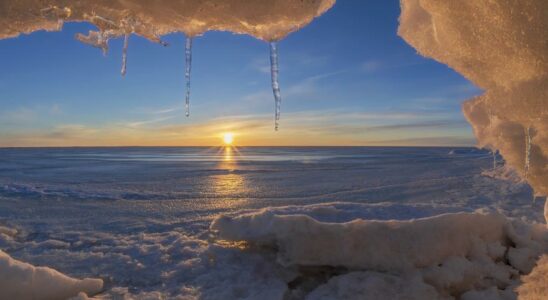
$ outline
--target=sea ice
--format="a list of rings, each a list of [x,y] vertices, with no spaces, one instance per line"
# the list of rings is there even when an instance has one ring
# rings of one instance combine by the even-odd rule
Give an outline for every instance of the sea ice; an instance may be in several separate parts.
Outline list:
[[[328,266],[342,268],[335,277],[309,294],[309,299],[326,299],[337,296],[343,298],[350,294],[375,296],[379,299],[452,299],[468,293],[467,299],[494,292],[489,290],[495,288],[496,295],[513,295],[512,288],[519,283],[519,275],[531,272],[539,256],[548,251],[548,230],[544,226],[512,221],[497,213],[485,212],[445,214],[421,219],[382,221],[344,218],[338,203],[306,206],[295,206],[265,209],[232,216],[220,216],[213,221],[211,229],[219,239],[234,242],[244,242],[251,247],[274,249],[278,263],[287,268],[319,268]],[[346,210],[353,216],[365,207],[355,203],[353,212],[347,205]]]

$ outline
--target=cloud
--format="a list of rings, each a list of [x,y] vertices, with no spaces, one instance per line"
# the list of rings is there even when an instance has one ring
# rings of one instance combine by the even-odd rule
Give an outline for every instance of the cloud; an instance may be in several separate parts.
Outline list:
[[[369,72],[373,72],[378,70],[381,68],[382,64],[379,60],[369,60],[362,63],[361,68],[364,71]]]
[[[37,122],[41,119],[59,115],[63,113],[60,104],[55,103],[48,106],[46,105],[38,105],[30,107],[24,106],[18,107],[11,110],[7,110],[0,113],[0,124],[6,126],[27,126]]]
[[[131,122],[121,123],[122,126],[133,128],[139,128],[147,125],[159,123],[171,119],[172,119],[176,116],[171,115],[170,116],[166,116],[157,118]]]
[[[431,121],[412,123],[383,125],[367,127],[364,129],[367,131],[376,131],[397,130],[402,130],[425,129],[445,127],[466,126],[469,125],[463,120],[439,120],[435,121]]]
[[[67,139],[80,138],[93,135],[97,132],[97,129],[91,128],[83,125],[77,124],[66,124],[57,126],[50,132],[44,135],[45,138],[58,139]]]
[[[255,145],[259,146],[274,145],[294,145],[298,146],[311,145],[438,145],[473,145],[473,140],[470,133],[465,130],[464,121],[447,118],[446,114],[434,112],[375,111],[371,112],[352,111],[340,109],[284,113],[281,124],[281,130],[276,133],[273,129],[273,116],[269,113],[225,116],[188,124],[167,124],[162,122],[174,116],[169,114],[143,121],[114,123],[95,127],[76,124],[66,124],[47,129],[20,132],[2,136],[0,140],[0,146],[129,146],[133,145],[146,146],[158,145],[162,146],[188,146],[219,145],[222,132],[230,131],[236,134],[237,145]]]

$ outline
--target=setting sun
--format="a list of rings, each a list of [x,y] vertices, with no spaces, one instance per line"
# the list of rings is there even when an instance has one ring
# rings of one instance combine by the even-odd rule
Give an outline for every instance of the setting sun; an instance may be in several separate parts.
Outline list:
[[[225,145],[232,145],[233,141],[234,141],[234,137],[233,133],[229,133],[231,132],[227,133],[224,133],[223,136],[223,141]]]

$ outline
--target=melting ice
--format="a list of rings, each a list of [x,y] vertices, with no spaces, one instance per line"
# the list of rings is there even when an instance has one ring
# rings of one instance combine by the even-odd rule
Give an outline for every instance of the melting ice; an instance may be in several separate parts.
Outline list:
[[[275,129],[277,132],[279,125],[280,114],[281,106],[281,96],[280,92],[278,74],[279,74],[278,55],[277,42],[270,42],[270,55],[271,71],[271,75],[272,87],[275,100]]]
[[[188,118],[190,114],[190,84],[191,74],[192,52],[192,37],[187,37],[185,45],[185,56],[186,60],[185,73],[186,87],[185,108],[185,113]]]
[[[127,53],[129,38],[129,34],[126,34],[124,37],[123,51],[122,54],[122,62],[121,75],[124,76],[126,75],[127,67]]]

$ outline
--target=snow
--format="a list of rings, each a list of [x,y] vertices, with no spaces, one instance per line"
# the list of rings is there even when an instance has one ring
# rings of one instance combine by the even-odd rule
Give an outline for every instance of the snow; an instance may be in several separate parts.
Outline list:
[[[0,298],[5,299],[16,299],[23,300],[30,299],[34,300],[65,299],[83,293],[92,295],[100,292],[103,287],[103,281],[100,279],[92,279],[88,278],[81,280],[75,279],[62,274],[55,270],[47,267],[37,267],[14,259],[4,252],[0,250]]]
[[[210,227],[211,232],[191,236],[165,224],[170,229],[160,233],[142,233],[126,236],[105,233],[83,236],[77,232],[78,240],[70,242],[49,238],[41,241],[21,241],[17,239],[18,231],[0,226],[0,245],[22,256],[35,249],[48,249],[47,253],[53,257],[68,257],[98,269],[107,269],[124,283],[132,284],[156,282],[167,285],[167,294],[185,298],[226,299],[280,299],[286,297],[314,299],[349,298],[357,296],[385,299],[513,299],[517,294],[524,299],[540,299],[547,294],[548,230],[545,226],[508,218],[492,209],[452,212],[454,208],[433,205],[428,208],[415,204],[386,205],[378,204],[327,203],[314,205],[273,207],[228,213],[215,218]],[[473,127],[479,146],[499,151],[509,166],[527,180],[538,195],[548,195],[548,44],[548,2],[543,0],[517,1],[402,0],[399,34],[422,54],[446,64],[485,90],[485,94],[465,102],[463,111]],[[332,6],[335,0],[277,1],[210,0],[166,1],[159,5],[147,1],[109,1],[23,0],[0,4],[0,39],[38,30],[60,30],[64,21],[88,21],[100,29],[78,36],[79,40],[107,51],[109,39],[134,33],[161,44],[160,36],[173,32],[184,32],[188,39],[209,30],[222,30],[251,35],[271,43],[272,82],[276,103],[276,122],[279,118],[279,95],[276,41],[307,24]],[[14,259],[0,250],[0,290],[3,297],[22,299],[85,298],[102,290],[103,281],[99,279],[73,279],[47,267],[37,267]],[[143,299],[164,297],[163,292],[151,290],[134,291],[116,285],[107,292],[109,296],[132,296]],[[513,181],[511,174],[497,169],[485,174],[495,180]],[[104,265],[124,265],[124,271],[109,269]],[[92,249],[87,253],[72,251],[84,246]],[[151,270],[145,276],[134,274],[147,268]],[[190,62],[186,84],[190,83]],[[28,247],[23,251],[18,251],[20,244]],[[548,201],[544,216],[548,221]]]
[[[404,278],[388,274],[375,272],[352,272],[347,274],[335,277],[331,279],[325,284],[312,291],[305,299],[310,300],[352,299],[391,299],[395,300],[414,299],[443,299],[432,286],[424,283],[421,278],[416,276],[408,278]]]
[[[518,171],[536,191],[538,195],[548,195],[548,84],[548,29],[548,2],[544,0],[517,1],[509,0],[494,1],[424,0],[401,0],[402,11],[398,33],[421,54],[446,64],[485,90],[484,94],[464,103],[463,110],[466,117],[472,125],[480,147],[486,147],[499,151],[509,165]],[[548,209],[545,209],[545,216],[548,221]]]
[[[253,212],[218,217],[212,222],[211,229],[219,239],[234,242],[244,242],[251,247],[274,249],[277,262],[286,268],[303,267],[326,267],[342,268],[343,275],[335,276],[309,294],[307,299],[345,299],[352,295],[374,296],[380,299],[430,299],[456,297],[468,293],[466,299],[472,299],[487,295],[510,294],[514,285],[518,284],[519,274],[529,273],[540,255],[548,251],[548,230],[540,225],[532,225],[508,219],[500,214],[492,212],[452,213],[417,219],[384,221],[357,219],[347,222],[366,208],[360,205],[334,203],[306,206],[294,206],[275,208],[267,208]],[[351,217],[346,217],[339,207],[344,204]]]

